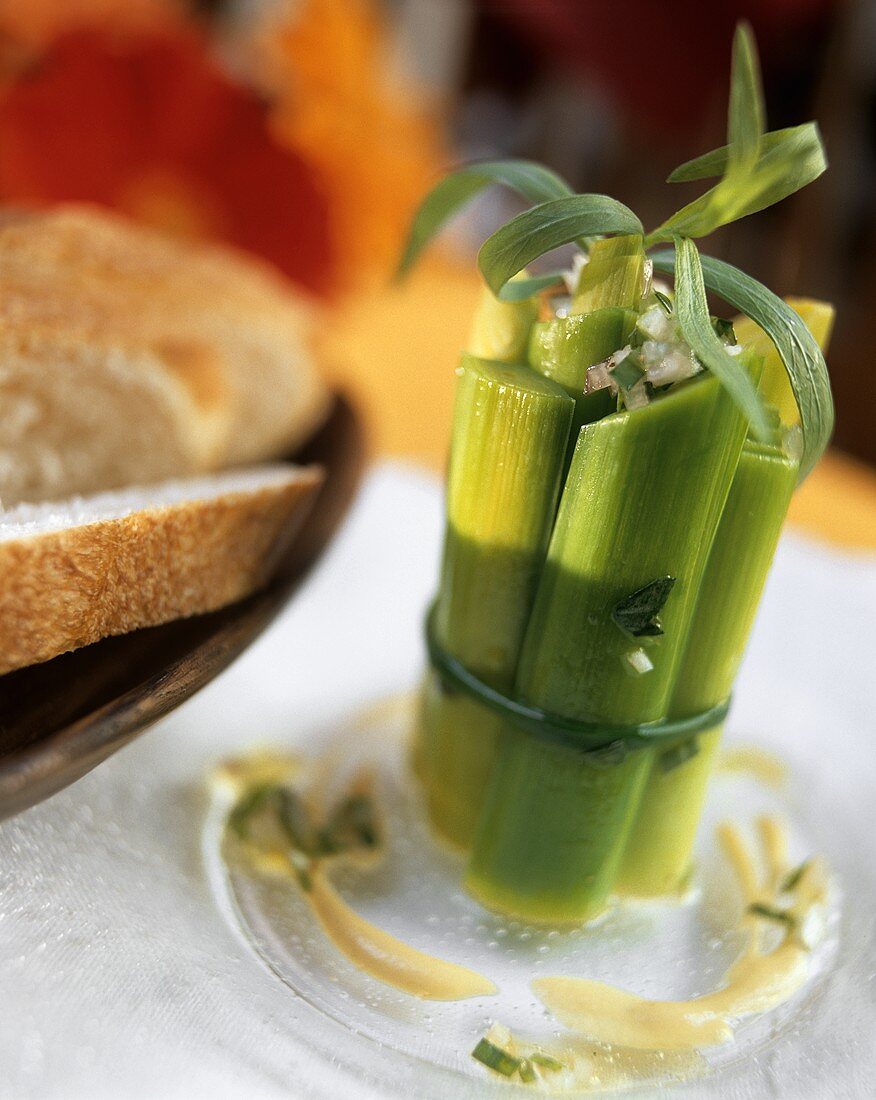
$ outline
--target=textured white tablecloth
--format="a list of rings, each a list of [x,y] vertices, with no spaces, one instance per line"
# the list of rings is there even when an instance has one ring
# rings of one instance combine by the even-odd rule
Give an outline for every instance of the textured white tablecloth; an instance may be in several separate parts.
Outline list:
[[[301,1041],[301,1013],[308,1011],[247,950],[218,911],[206,882],[200,848],[204,773],[214,760],[254,742],[311,743],[345,712],[415,684],[422,667],[421,617],[434,585],[442,525],[438,482],[416,470],[387,464],[372,473],[342,535],[286,614],[219,680],[90,775],[44,804],[0,826],[0,1097],[77,1099],[338,1097],[378,1095],[364,1069],[342,1070]],[[830,805],[838,842],[831,856],[862,911],[876,910],[873,836],[876,831],[876,662],[872,629],[876,623],[876,560],[843,556],[794,537],[784,538],[740,682],[731,728],[792,758],[796,774]],[[872,958],[852,979],[846,999],[850,1023],[825,1056],[859,1062],[863,1072],[849,1071],[842,1097],[871,1095],[874,1065],[863,1056],[876,1038]],[[421,1096],[415,1067],[401,1065],[396,1091]],[[367,1039],[347,1040],[351,1061],[367,1065]],[[792,1093],[777,1087],[775,1095],[824,1097],[801,1082]],[[854,935],[872,938],[872,925],[857,923]],[[695,1095],[710,1095],[708,1086],[695,1086]]]

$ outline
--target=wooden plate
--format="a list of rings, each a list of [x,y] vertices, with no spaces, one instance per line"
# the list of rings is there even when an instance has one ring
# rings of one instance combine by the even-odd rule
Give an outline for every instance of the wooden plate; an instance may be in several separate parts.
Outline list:
[[[318,462],[328,475],[309,517],[283,557],[269,586],[255,595],[219,611],[108,639],[41,664],[0,677],[0,820],[41,801],[86,773],[216,677],[265,629],[285,605],[336,532],[356,492],[365,461],[361,424],[348,400],[338,395],[328,420],[306,446],[290,457],[298,462]]]

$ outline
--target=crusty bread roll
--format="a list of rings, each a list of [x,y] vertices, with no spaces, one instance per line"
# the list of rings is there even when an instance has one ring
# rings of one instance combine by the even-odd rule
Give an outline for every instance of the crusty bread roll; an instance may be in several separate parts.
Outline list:
[[[60,502],[18,506],[0,514],[0,674],[41,661],[106,637],[216,609],[248,595],[267,580],[279,554],[306,515],[323,477],[318,469],[273,464],[188,480],[176,480]]]
[[[299,295],[264,265],[226,248],[177,241],[94,207],[63,206],[45,214],[15,215],[0,223],[0,500],[4,504],[52,499],[175,475],[181,476],[283,455],[310,434],[325,413],[329,397],[308,348],[311,318]]]

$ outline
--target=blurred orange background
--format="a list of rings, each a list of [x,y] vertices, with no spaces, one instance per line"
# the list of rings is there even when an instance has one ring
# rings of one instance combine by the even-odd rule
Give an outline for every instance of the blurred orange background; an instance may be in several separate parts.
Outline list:
[[[440,468],[447,443],[456,356],[465,338],[479,283],[473,263],[474,246],[509,210],[507,197],[491,195],[401,288],[391,284],[391,272],[417,199],[453,162],[476,155],[530,155],[545,160],[585,189],[610,191],[648,215],[667,201],[661,181],[672,164],[719,142],[735,4],[678,4],[690,41],[668,34],[645,0],[610,5],[556,0],[496,4],[462,0],[276,0],[259,3],[184,3],[179,0],[0,0],[0,202],[36,206],[63,200],[100,202],[178,235],[217,238],[257,253],[279,266],[324,311],[320,354],[337,384],[352,393],[367,422],[375,455],[404,456]],[[833,451],[794,499],[792,522],[843,545],[876,548],[876,477],[863,460],[876,458],[870,367],[859,353],[872,309],[876,204],[854,190],[865,167],[861,145],[876,115],[876,85],[856,84],[847,50],[860,47],[857,5],[763,0],[748,10],[762,47],[771,126],[794,124],[814,113],[823,120],[834,171],[782,211],[718,236],[717,249],[778,289],[835,298],[840,314],[831,365],[838,402],[838,442],[854,455]],[[686,95],[641,64],[603,64],[624,26],[659,48],[660,70],[671,73],[696,55]],[[853,107],[866,115],[855,131]]]

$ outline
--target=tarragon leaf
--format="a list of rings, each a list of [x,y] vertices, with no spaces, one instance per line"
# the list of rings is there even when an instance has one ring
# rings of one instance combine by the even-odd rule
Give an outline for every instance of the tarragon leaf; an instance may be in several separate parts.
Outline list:
[[[730,155],[730,145],[725,145],[690,160],[677,167],[667,178],[668,183],[689,182],[712,178],[718,178],[726,174]],[[787,148],[800,143],[815,148],[814,138],[818,134],[816,122],[808,122],[801,125],[768,132],[761,137],[759,161],[775,148],[787,142]]]
[[[279,787],[275,784],[261,784],[253,787],[246,791],[236,802],[229,815],[227,821],[228,828],[241,840],[248,839],[250,820],[255,814],[275,799]]]
[[[539,292],[563,283],[564,272],[553,272],[538,276],[529,276],[511,280],[504,286],[501,296],[504,301],[511,302],[524,300]]]
[[[611,613],[612,620],[624,631],[634,637],[657,636],[663,633],[658,617],[675,583],[675,578],[667,575],[651,581],[617,603]]]
[[[320,836],[313,824],[310,814],[302,798],[294,791],[284,788],[279,788],[277,798],[277,814],[279,822],[292,848],[309,857],[314,857],[321,854],[322,845]]]
[[[800,478],[805,477],[818,461],[830,441],[834,422],[834,410],[829,378],[822,350],[800,316],[780,298],[757,280],[727,263],[707,256],[700,257],[704,285],[733,307],[752,319],[772,340],[784,364],[799,411],[803,438],[803,452],[800,463]],[[676,270],[676,257],[673,251],[666,250],[652,254],[655,269],[670,274]]]
[[[516,216],[490,236],[481,247],[478,258],[479,267],[486,281],[496,295],[503,298],[507,295],[506,284],[532,261],[552,250],[579,238],[602,234],[641,234],[643,230],[639,219],[628,207],[611,197],[597,194],[576,194],[542,203]]]
[[[781,923],[793,928],[796,923],[793,914],[785,910],[775,908],[759,902],[755,902],[748,906],[748,913],[779,923]]]
[[[750,170],[758,159],[764,127],[764,107],[757,51],[750,25],[744,22],[738,25],[734,36],[730,94],[728,112],[728,151],[727,176],[742,175]]]
[[[792,129],[781,141],[771,144],[748,173],[728,175],[703,195],[682,208],[648,236],[647,245],[668,240],[675,236],[702,237],[721,226],[758,212],[777,203],[812,182],[826,170],[827,162],[817,125],[810,123]]]
[[[676,238],[675,291],[675,310],[679,328],[684,338],[701,361],[719,381],[748,421],[753,435],[762,442],[771,439],[770,424],[763,401],[754,382],[739,359],[731,356],[712,326],[705,290],[702,267],[698,251],[693,241],[686,238]]]
[[[352,794],[344,799],[335,807],[327,824],[321,834],[325,851],[331,854],[338,852],[360,849],[372,849],[378,846],[380,839],[379,829],[373,800],[365,794]]]
[[[805,860],[790,872],[783,881],[780,888],[782,893],[792,892],[799,884],[810,865],[810,860]]]
[[[483,190],[492,185],[502,185],[516,192],[529,202],[540,203],[572,194],[572,189],[559,175],[537,163],[520,159],[509,159],[475,163],[464,166],[445,177],[423,199],[414,217],[397,270],[397,277],[402,278],[411,270],[423,250],[436,236],[450,219],[456,215]]]

